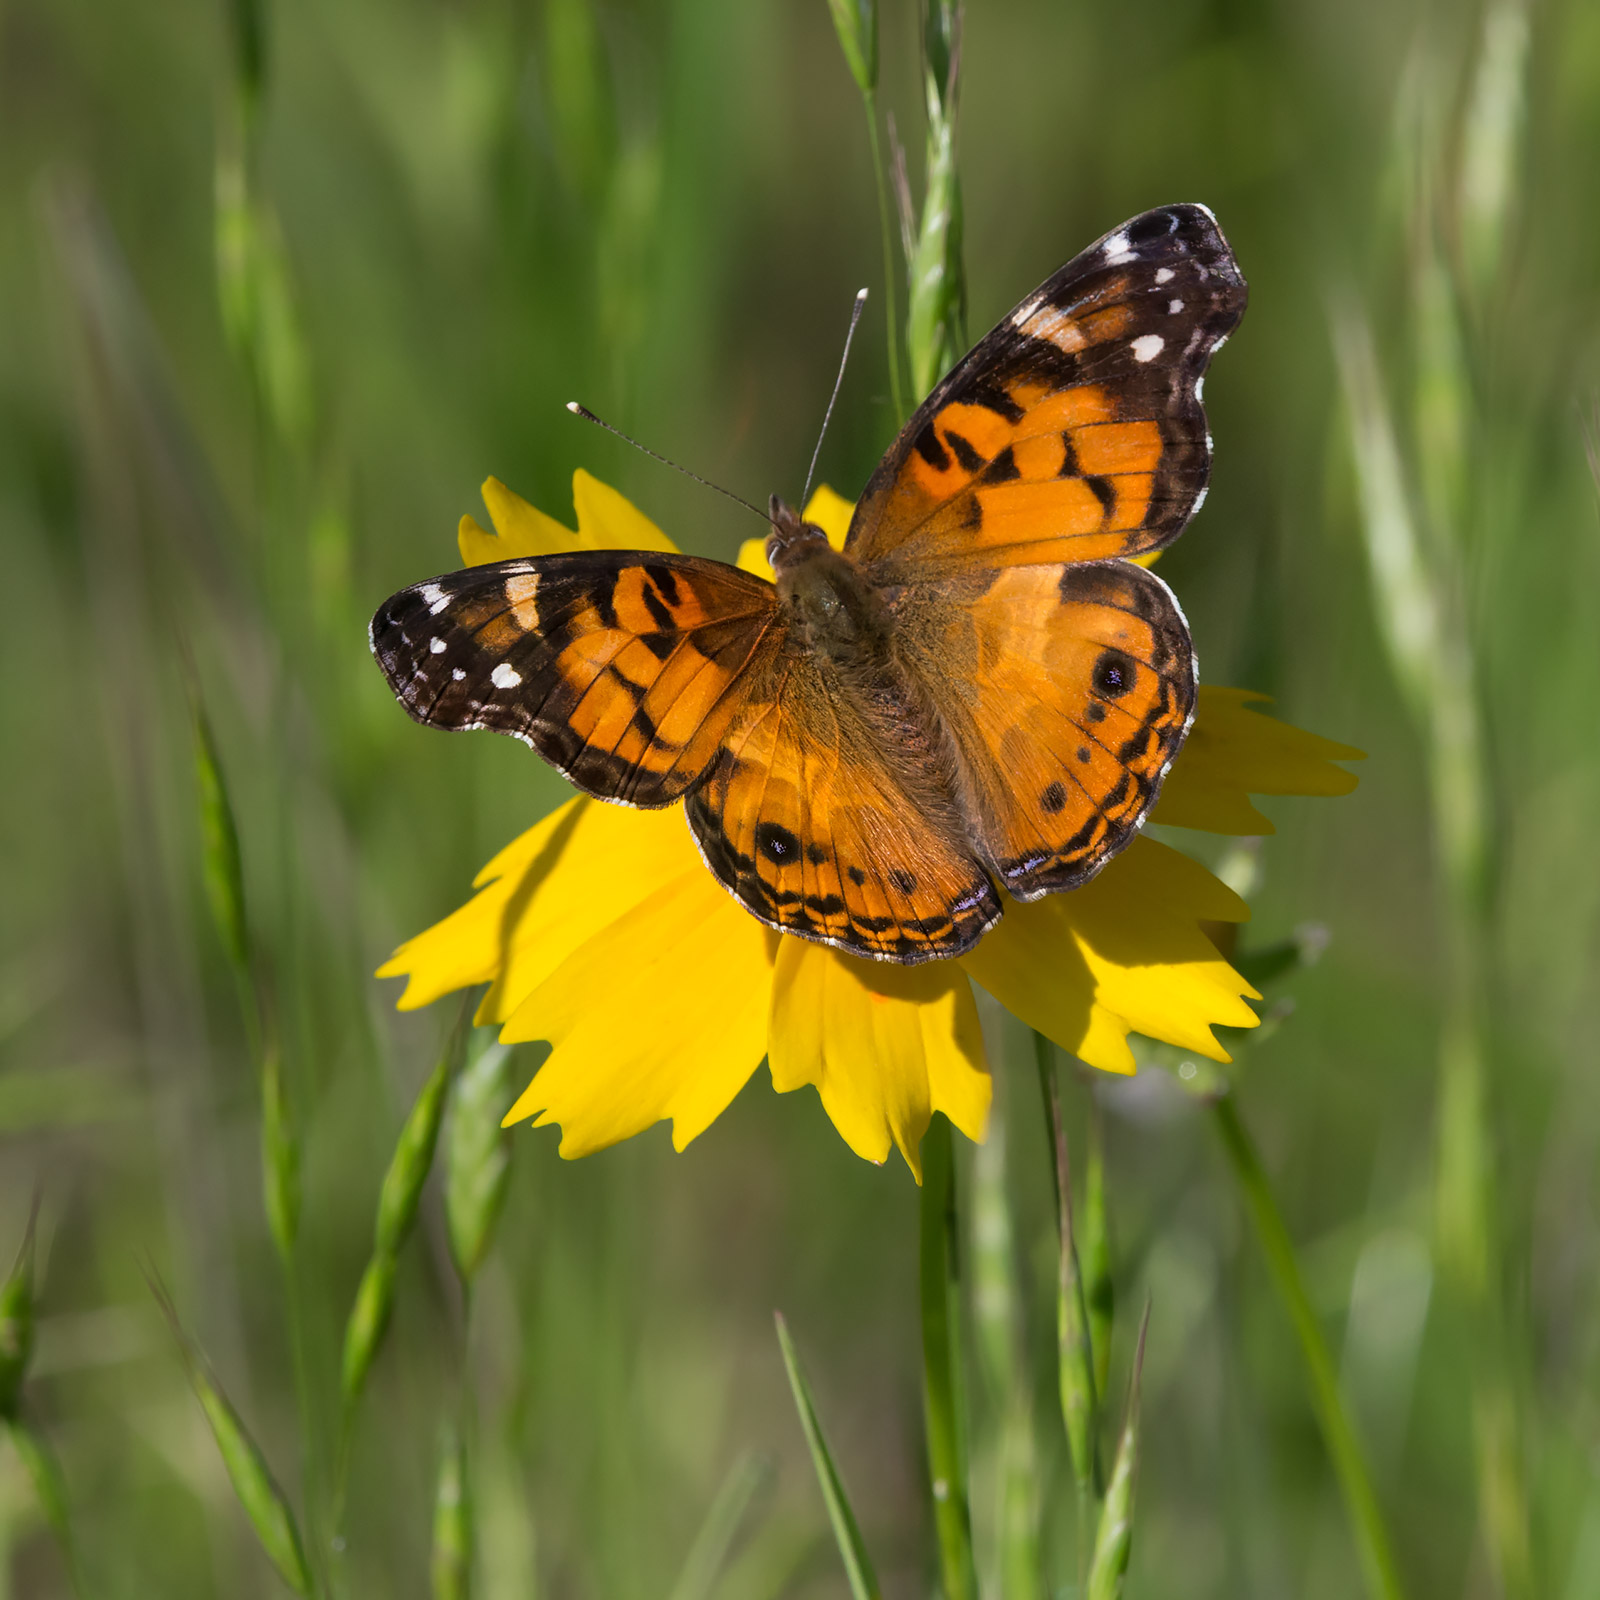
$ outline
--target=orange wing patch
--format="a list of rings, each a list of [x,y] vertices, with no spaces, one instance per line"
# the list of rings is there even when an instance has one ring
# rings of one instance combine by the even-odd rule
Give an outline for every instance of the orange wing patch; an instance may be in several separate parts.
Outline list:
[[[861,497],[846,549],[883,585],[921,581],[965,563],[983,568],[1040,562],[1093,561],[1146,554],[1173,541],[1201,501],[1209,472],[1210,444],[1198,390],[1210,356],[1243,315],[1246,290],[1227,246],[1205,208],[1175,205],[1134,220],[1079,256],[1012,313],[944,380],[905,428]]]
[[[1126,843],[1148,811],[1191,720],[1195,694],[1193,655],[1181,613],[1163,582],[1133,564],[1115,562],[1095,565],[1009,567],[992,573],[981,595],[968,584],[944,600],[931,589],[908,590],[899,614],[902,644],[955,739],[972,791],[970,804],[984,856],[1007,891],[1024,900],[1083,883]],[[974,697],[963,687],[969,677],[982,691]]]
[[[777,929],[875,958],[910,963],[957,955],[970,948],[1001,913],[998,894],[934,797],[907,784],[879,738],[830,680],[825,661],[792,654],[770,669],[770,683],[756,689],[727,735],[722,757],[687,803],[688,820],[710,870],[755,916]]]
[[[417,721],[453,729],[490,728],[522,738],[587,793],[640,806],[660,806],[679,798],[704,775],[742,703],[746,669],[773,656],[784,634],[772,585],[736,569],[680,555],[595,551],[479,566],[401,591],[373,619],[372,648],[398,697]]]

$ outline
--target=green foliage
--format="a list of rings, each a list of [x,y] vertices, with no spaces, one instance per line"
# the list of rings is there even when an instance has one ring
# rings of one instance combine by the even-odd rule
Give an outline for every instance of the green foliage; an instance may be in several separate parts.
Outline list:
[[[1058,1235],[1056,1296],[1057,1372],[1061,1411],[1072,1465],[1080,1497],[1099,1492],[1098,1401],[1095,1354],[1074,1214],[1071,1167],[1052,1046],[1040,1034],[1034,1038],[1049,1138]]]
[[[855,1515],[821,1427],[810,1390],[784,1317],[779,1313],[775,1315],[777,1337],[816,1476],[823,1495],[838,1551],[844,1564],[853,1600],[875,1600],[882,1593]]]
[[[943,1584],[947,1600],[976,1600],[977,1580],[968,1497],[968,1458],[963,1349],[961,1334],[962,1269],[951,1128],[947,1119],[936,1116],[923,1139],[918,1262],[922,1333],[924,1414],[927,1437],[929,1475]]]
[[[488,1042],[483,1034],[475,1034],[465,1063],[450,1086],[444,1177],[445,1210],[453,1259],[463,1282],[471,1283],[481,1267],[507,1196],[511,1156],[511,1137],[500,1123],[512,1100],[513,1055],[509,1048]]]
[[[234,813],[210,724],[196,693],[192,709],[194,763],[200,825],[203,874],[211,910],[225,951],[239,974],[248,974],[251,956],[240,847]]]
[[[170,1327],[191,1386],[201,1408],[237,1500],[264,1551],[284,1582],[298,1595],[309,1596],[313,1591],[313,1580],[294,1513],[253,1436],[188,1337],[165,1290],[153,1279],[150,1283]]]
[[[1133,1505],[1139,1453],[1139,1395],[1149,1311],[1148,1302],[1141,1321],[1125,1418],[1098,1522],[1086,1590],[1087,1600],[1121,1600],[1131,1551],[1133,1524]]]
[[[37,1204],[36,1200],[23,1239],[12,1267],[0,1289],[0,1420],[15,1421],[22,1387],[32,1356],[35,1336],[34,1281]]]
[[[282,1262],[291,1262],[300,1221],[301,1191],[300,1152],[286,1095],[281,1059],[275,1043],[268,1041],[261,1068],[261,1146],[264,1206],[269,1228]]]
[[[876,0],[827,0],[840,44],[850,71],[863,97],[873,95],[877,87],[879,66],[878,53],[878,9]]]
[[[962,267],[963,229],[962,194],[956,164],[956,145],[962,9],[959,0],[931,0],[926,9],[924,31],[924,90],[927,136],[923,200],[915,244],[908,261],[909,298],[907,320],[907,342],[913,394],[924,397],[965,352],[966,285]]]
[[[949,6],[596,0],[126,6],[8,0],[0,204],[0,531],[11,603],[1,635],[0,1232],[14,1248],[41,1175],[49,1208],[26,1318],[13,1306],[0,1361],[16,1419],[0,1458],[0,1590],[64,1600],[75,1537],[90,1592],[214,1600],[277,1582],[240,1534],[227,1473],[130,1263],[157,1260],[229,1392],[293,1505],[267,1497],[267,1523],[334,1596],[426,1592],[446,1419],[466,1449],[477,1593],[658,1600],[684,1572],[714,1600],[773,1600],[837,1582],[828,1516],[765,1317],[788,1307],[885,1587],[913,1593],[938,1564],[919,1385],[918,1196],[844,1150],[809,1094],[772,1096],[762,1073],[685,1153],[660,1128],[582,1163],[559,1160],[555,1128],[498,1130],[504,1100],[478,1057],[444,1095],[438,1190],[362,1291],[360,1428],[338,1456],[343,1335],[411,1087],[430,1078],[442,1021],[370,975],[394,947],[465,901],[475,872],[569,791],[511,740],[434,737],[403,717],[371,666],[364,622],[386,593],[455,564],[454,528],[489,471],[566,521],[576,466],[611,480],[693,553],[730,559],[753,523],[560,411],[573,396],[756,501],[801,482],[851,294],[880,267],[819,475],[856,494],[925,382],[1078,248],[1154,201],[1211,204],[1252,282],[1252,309],[1206,381],[1216,466],[1208,505],[1158,568],[1184,603],[1206,681],[1264,690],[1282,716],[1371,752],[1346,801],[1262,800],[1272,822],[1237,957],[1269,1020],[1230,1062],[1143,1048],[1131,1083],[1061,1073],[1094,1394],[1127,1392],[1135,1304],[1152,1297],[1127,1598],[1363,1594],[1363,1555],[1305,1373],[1316,1344],[1410,1595],[1600,1593],[1600,1489],[1592,1470],[1595,1291],[1589,1245],[1600,755],[1591,738],[1600,548],[1581,420],[1596,410],[1600,28],[1594,8],[1498,0],[1413,14],[1373,0],[1103,9],[1030,0],[968,10],[958,97],[945,95]],[[1060,1224],[1030,1038],[987,1017],[1001,1164],[958,1146],[953,1171],[971,1372],[960,1400],[972,1557],[986,1593],[1081,1593],[1096,1523],[1080,1531],[1057,1377]],[[1296,1319],[1216,1129],[1218,1092],[1235,1096],[1303,1303]],[[1096,1439],[1114,1489],[1118,1416],[1102,1402]],[[533,1042],[501,1063],[508,1095],[540,1066]],[[1222,843],[1173,829],[1163,840],[1221,863]],[[919,283],[915,386],[904,315]],[[760,1453],[775,1470],[735,1517]],[[907,229],[890,205],[901,143]],[[1330,936],[1311,967],[1306,920]]]
[[[389,1326],[400,1253],[412,1231],[425,1184],[431,1171],[459,1040],[458,1029],[424,1083],[400,1131],[379,1192],[371,1256],[359,1284],[345,1330],[341,1383],[346,1425],[364,1389],[370,1369]]]
[[[473,1506],[466,1443],[459,1429],[447,1429],[439,1457],[434,1505],[431,1571],[433,1600],[467,1600],[471,1593],[473,1554]]]

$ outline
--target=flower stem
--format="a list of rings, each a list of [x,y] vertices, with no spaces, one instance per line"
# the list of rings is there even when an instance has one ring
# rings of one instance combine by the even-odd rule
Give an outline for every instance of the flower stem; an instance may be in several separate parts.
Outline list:
[[[898,326],[894,232],[892,225],[888,189],[881,152],[875,89],[863,91],[879,215],[885,286],[885,319],[887,331],[887,352],[892,401],[897,431],[904,423],[908,414],[902,376]]]
[[[1369,1594],[1376,1600],[1402,1600],[1403,1592],[1385,1524],[1363,1455],[1341,1395],[1332,1358],[1304,1286],[1294,1248],[1252,1140],[1241,1119],[1233,1096],[1225,1093],[1211,1102],[1224,1149],[1264,1251],[1274,1286],[1298,1336],[1314,1409],[1344,1496]]]
[[[967,1491],[958,1309],[959,1293],[954,1164],[950,1125],[942,1116],[935,1116],[922,1142],[923,1177],[920,1218],[920,1280],[924,1366],[924,1395],[930,1475],[945,1600],[977,1600],[977,1587]]]

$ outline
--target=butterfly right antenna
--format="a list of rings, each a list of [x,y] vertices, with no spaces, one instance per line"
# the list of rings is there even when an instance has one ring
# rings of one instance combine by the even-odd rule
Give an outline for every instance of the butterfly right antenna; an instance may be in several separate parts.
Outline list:
[[[810,497],[810,493],[823,441],[826,435],[841,387],[852,343],[869,291],[864,287],[858,292],[853,305],[850,322],[836,379],[808,471],[799,504],[802,515]]]

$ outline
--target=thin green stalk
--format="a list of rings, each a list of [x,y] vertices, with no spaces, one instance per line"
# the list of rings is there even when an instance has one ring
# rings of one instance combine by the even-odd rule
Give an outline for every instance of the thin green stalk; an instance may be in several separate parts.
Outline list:
[[[736,1459],[722,1483],[693,1542],[667,1600],[709,1600],[716,1589],[736,1539],[753,1504],[772,1480],[772,1466],[766,1459],[747,1451]]]
[[[959,1262],[957,1244],[954,1158],[949,1122],[942,1116],[935,1116],[922,1142],[923,1177],[920,1213],[920,1282],[924,1367],[924,1399],[931,1484],[945,1600],[976,1600],[977,1588],[968,1498],[959,1320]]]
[[[1140,1388],[1151,1304],[1147,1299],[1139,1328],[1125,1421],[1096,1531],[1095,1546],[1086,1588],[1087,1600],[1121,1600],[1132,1544],[1135,1488],[1139,1462]]]
[[[1402,1600],[1403,1592],[1387,1530],[1363,1455],[1341,1395],[1334,1363],[1305,1289],[1294,1248],[1257,1153],[1231,1094],[1223,1094],[1211,1102],[1222,1143],[1264,1252],[1273,1284],[1298,1336],[1314,1409],[1343,1494],[1369,1594],[1376,1600]]]
[[[776,1331],[789,1380],[847,1578],[853,1600],[880,1600],[881,1590],[848,1497],[826,1441],[804,1373],[786,1323],[781,1313],[775,1313]]]
[[[8,1423],[12,1443],[33,1485],[41,1510],[57,1541],[73,1593],[81,1597],[88,1592],[83,1578],[64,1480],[58,1463],[47,1441],[23,1416],[13,1416]]]
[[[1013,1600],[1043,1600],[1044,1586],[1040,1563],[1038,1472],[1032,1387],[1024,1350],[1021,1299],[1007,1181],[1007,1138],[999,1103],[993,1107],[986,1139],[974,1152],[970,1208],[972,1306],[977,1349],[997,1420],[994,1517],[996,1530],[992,1572],[984,1574],[984,1587]]]
[[[1079,1258],[1073,1208],[1071,1167],[1051,1042],[1036,1032],[1034,1036],[1037,1067],[1051,1141],[1052,1173],[1058,1212],[1059,1253],[1058,1300],[1058,1374],[1062,1412],[1080,1495],[1081,1521],[1087,1522],[1087,1501],[1101,1493],[1102,1482],[1098,1448],[1098,1397],[1085,1286]]]
[[[887,332],[887,351],[891,393],[897,429],[906,421],[909,411],[905,395],[899,342],[894,235],[886,175],[881,150],[875,88],[862,91],[868,123],[871,157],[874,173],[879,216],[885,285],[885,316]]]

